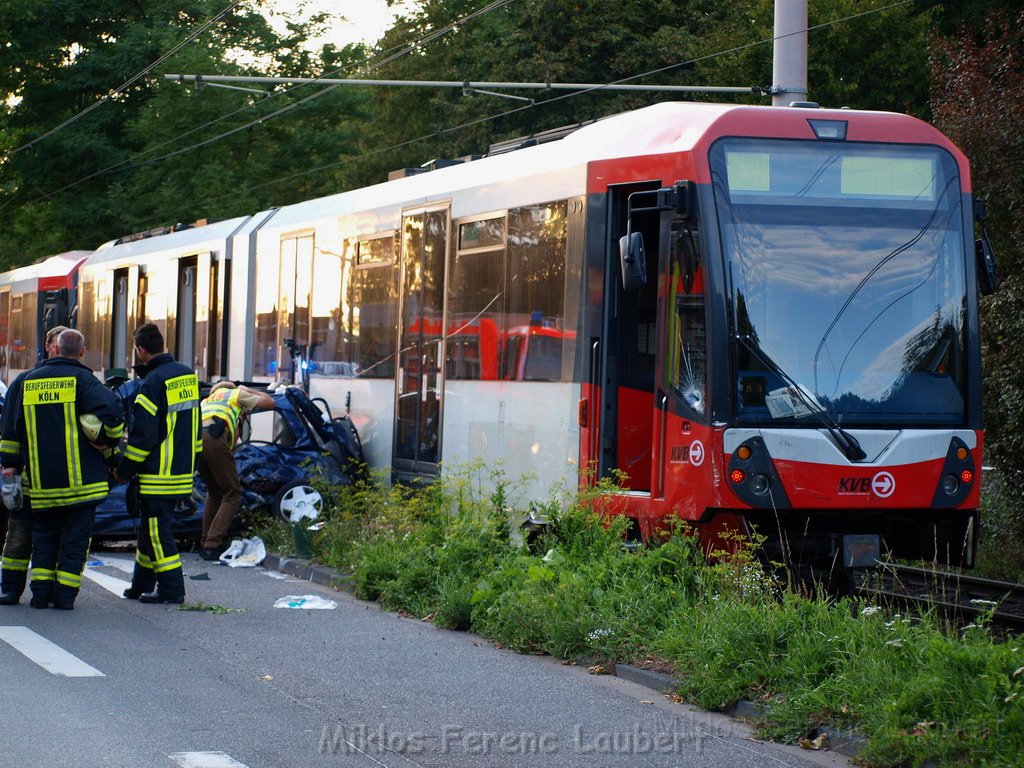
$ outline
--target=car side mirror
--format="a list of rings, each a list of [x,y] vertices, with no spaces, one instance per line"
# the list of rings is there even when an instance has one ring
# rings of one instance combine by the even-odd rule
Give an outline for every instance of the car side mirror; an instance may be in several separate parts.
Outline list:
[[[627,291],[638,289],[645,285],[647,280],[646,269],[646,257],[642,233],[634,232],[621,237],[619,243],[623,289]]]

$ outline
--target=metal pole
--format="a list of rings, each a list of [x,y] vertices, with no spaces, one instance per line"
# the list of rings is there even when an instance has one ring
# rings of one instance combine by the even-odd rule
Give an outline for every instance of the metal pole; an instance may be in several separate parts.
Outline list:
[[[166,74],[165,79],[183,82],[222,83],[302,84],[398,86],[423,87],[453,87],[473,89],[489,89],[580,90],[649,91],[698,93],[703,92],[726,93],[763,93],[763,89],[755,86],[746,87],[714,86],[652,85],[575,83],[444,81],[340,79],[324,78],[291,78]]]
[[[807,101],[807,0],[775,0],[774,15],[774,36],[772,102],[773,106],[788,106],[797,101]]]

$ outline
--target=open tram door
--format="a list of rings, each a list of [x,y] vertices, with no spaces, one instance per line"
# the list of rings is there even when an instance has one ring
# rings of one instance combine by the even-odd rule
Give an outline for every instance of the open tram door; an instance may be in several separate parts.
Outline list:
[[[631,496],[654,501],[666,498],[666,484],[695,486],[707,451],[698,426],[706,424],[707,376],[707,350],[703,271],[701,263],[694,185],[684,181],[667,188],[658,181],[610,187],[609,192],[607,255],[605,277],[605,311],[602,328],[603,350],[599,350],[600,369],[594,375],[601,388],[600,437],[595,453],[600,477],[620,474],[620,483]]]
[[[444,291],[450,214],[448,204],[404,211],[401,236],[401,306],[399,320],[393,467],[395,478],[401,481],[419,481],[435,477],[440,470],[444,348]]]

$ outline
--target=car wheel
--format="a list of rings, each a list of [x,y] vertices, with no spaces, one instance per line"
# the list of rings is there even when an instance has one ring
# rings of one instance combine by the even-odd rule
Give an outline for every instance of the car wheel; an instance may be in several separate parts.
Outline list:
[[[272,514],[278,519],[287,523],[300,523],[303,519],[314,520],[321,514],[323,500],[321,494],[315,489],[302,481],[295,481],[285,485],[276,493],[271,505]]]

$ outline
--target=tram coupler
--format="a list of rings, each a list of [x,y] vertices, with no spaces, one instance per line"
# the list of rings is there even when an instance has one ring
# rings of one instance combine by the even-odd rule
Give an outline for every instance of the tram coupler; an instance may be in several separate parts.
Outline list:
[[[874,568],[880,563],[880,536],[876,534],[847,534],[842,537],[842,560],[844,568]]]

